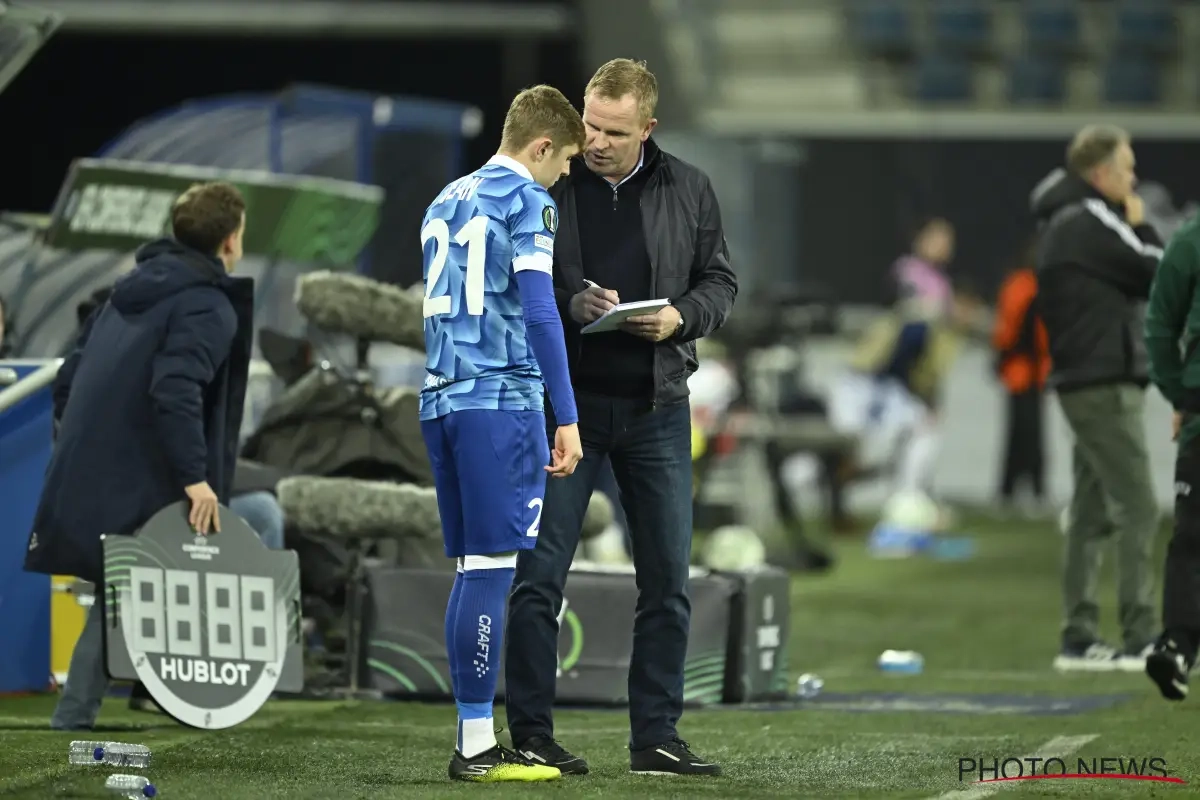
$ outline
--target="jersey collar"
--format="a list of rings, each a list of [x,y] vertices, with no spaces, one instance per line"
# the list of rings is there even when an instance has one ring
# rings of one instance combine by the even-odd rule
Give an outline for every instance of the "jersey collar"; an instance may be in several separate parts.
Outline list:
[[[500,154],[496,154],[488,160],[487,165],[497,165],[508,169],[527,179],[532,181],[533,177],[528,168],[516,160],[508,156]]]

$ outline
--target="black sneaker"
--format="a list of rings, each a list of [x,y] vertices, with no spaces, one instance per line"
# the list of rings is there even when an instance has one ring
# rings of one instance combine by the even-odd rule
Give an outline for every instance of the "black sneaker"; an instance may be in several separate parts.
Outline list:
[[[531,763],[557,767],[563,775],[588,775],[589,769],[587,762],[580,757],[573,755],[552,738],[541,736],[535,736],[523,742],[515,748],[517,752]]]
[[[515,752],[498,744],[493,748],[468,759],[456,750],[448,766],[448,774],[451,779],[473,782],[532,782],[554,780],[562,777],[558,768],[531,763]]]
[[[1166,699],[1178,701],[1185,699],[1188,694],[1188,677],[1191,665],[1187,657],[1173,639],[1163,636],[1145,660],[1145,671]]]
[[[631,773],[651,775],[707,775],[716,776],[722,773],[719,765],[705,761],[694,755],[686,742],[677,737],[665,743],[639,750],[631,750]]]

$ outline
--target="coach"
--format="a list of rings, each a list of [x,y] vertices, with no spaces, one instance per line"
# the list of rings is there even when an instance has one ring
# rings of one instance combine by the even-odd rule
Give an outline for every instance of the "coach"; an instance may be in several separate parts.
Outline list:
[[[1079,131],[1067,150],[1067,169],[1054,171],[1033,191],[1033,209],[1044,228],[1037,259],[1039,291],[1037,302],[1048,336],[1053,369],[1047,384],[1057,392],[1061,408],[1073,434],[1073,496],[1067,513],[1063,585],[1065,618],[1060,652],[1054,663],[1059,670],[1143,670],[1146,649],[1156,636],[1151,555],[1159,518],[1145,439],[1143,416],[1148,373],[1142,322],[1145,304],[1162,250],[1154,229],[1145,222],[1142,200],[1134,193],[1135,161],[1128,134],[1116,128],[1093,126]],[[1124,646],[1119,653],[1099,639],[1096,588],[1103,546],[1112,537],[1117,545],[1118,604]]]
[[[28,546],[26,570],[75,576],[101,585],[103,577],[101,535],[134,533],[163,507],[188,498],[191,508],[189,522],[201,535],[219,529],[218,500],[228,502],[249,365],[252,333],[253,282],[228,276],[241,256],[246,203],[232,184],[212,183],[193,186],[176,201],[171,210],[173,237],[149,243],[137,251],[135,268],[116,283],[109,298],[88,320],[71,355],[63,363],[54,386],[54,417],[60,424]],[[107,687],[102,644],[102,602],[93,605],[71,659],[66,686],[50,723],[54,729],[92,729]]]
[[[651,137],[658,94],[656,79],[642,63],[619,58],[600,67],[586,87],[583,117],[588,138],[584,155],[551,190],[560,215],[554,254],[556,295],[563,319],[584,455],[571,478],[547,482],[537,547],[520,553],[509,611],[506,666],[507,712],[514,747],[532,761],[558,766],[564,773],[586,774],[587,764],[554,742],[552,712],[556,680],[558,623],[568,571],[578,545],[584,514],[605,456],[611,461],[628,521],[639,592],[629,679],[631,769],[635,772],[719,774],[719,767],[695,756],[675,731],[683,706],[683,673],[690,623],[688,580],[692,531],[691,426],[687,379],[698,366],[694,342],[718,329],[730,313],[737,291],[715,194],[705,173],[659,149]],[[620,331],[582,335],[580,330],[618,302],[668,298],[671,304],[656,313],[628,319]]]

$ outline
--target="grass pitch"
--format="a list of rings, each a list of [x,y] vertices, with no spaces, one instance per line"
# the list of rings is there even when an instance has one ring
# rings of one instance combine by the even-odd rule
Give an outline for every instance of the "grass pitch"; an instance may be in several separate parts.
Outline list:
[[[96,737],[147,744],[155,753],[149,776],[165,800],[278,798],[323,800],[439,798],[486,794],[491,797],[634,798],[954,798],[980,800],[985,797],[1180,797],[1200,794],[1200,700],[1168,705],[1142,674],[1056,675],[1049,667],[1057,648],[1060,607],[1058,588],[1061,536],[1049,524],[973,522],[962,527],[981,544],[978,556],[969,562],[871,561],[861,540],[839,542],[837,569],[825,576],[800,576],[794,580],[792,637],[789,658],[793,674],[816,673],[824,679],[826,693],[900,692],[917,696],[998,694],[1041,697],[1126,696],[1116,706],[1072,715],[846,711],[813,707],[784,711],[709,710],[685,712],[680,733],[703,755],[723,762],[727,774],[717,780],[629,776],[625,711],[562,711],[557,714],[558,737],[592,764],[592,775],[539,785],[454,785],[445,778],[455,714],[449,704],[273,702],[243,726],[228,731],[200,732],[180,727],[165,718],[128,712],[120,699],[105,705]],[[54,697],[0,698],[0,797],[104,798],[104,771],[67,765],[67,743],[80,736],[46,729]],[[980,784],[959,778],[959,760],[1020,758],[1061,754],[1072,772],[1081,758],[1163,759],[1166,771],[1187,784],[1124,780],[1043,780]],[[914,676],[880,675],[874,665],[881,650],[888,649],[916,649],[926,657],[925,673]],[[1117,641],[1111,573],[1102,584],[1105,630]]]

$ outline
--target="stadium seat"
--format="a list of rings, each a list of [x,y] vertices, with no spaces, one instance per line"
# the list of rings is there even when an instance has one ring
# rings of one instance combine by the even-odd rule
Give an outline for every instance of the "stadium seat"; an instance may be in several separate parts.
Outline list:
[[[1178,35],[1179,25],[1176,8],[1171,0],[1123,0],[1116,9],[1115,24],[1115,44],[1118,50],[1129,53],[1134,52],[1146,54],[1164,54],[1175,50],[1178,45]]]
[[[974,96],[973,76],[970,64],[962,59],[947,54],[932,54],[920,60],[915,71],[915,94],[917,99],[923,102],[937,103],[970,101]]]
[[[1066,97],[1065,72],[1062,65],[1052,58],[1032,56],[1017,58],[1009,67],[1008,81],[1009,97],[1010,101],[1016,104],[1055,104],[1062,103]]]
[[[1162,91],[1160,66],[1151,60],[1118,56],[1109,61],[1104,67],[1103,93],[1105,102],[1116,105],[1135,106],[1155,105],[1161,101]]]
[[[1023,7],[1023,23],[1026,44],[1031,51],[1045,53],[1066,53],[1077,49],[1081,43],[1081,22],[1079,6],[1077,0],[1026,0]]]
[[[989,49],[992,37],[992,17],[990,3],[986,0],[935,0],[931,10],[931,27],[934,43],[940,49],[974,53]]]
[[[908,4],[899,0],[858,0],[851,9],[851,26],[855,37],[861,45],[874,55],[889,56],[899,56],[911,53],[914,41],[913,24]]]

